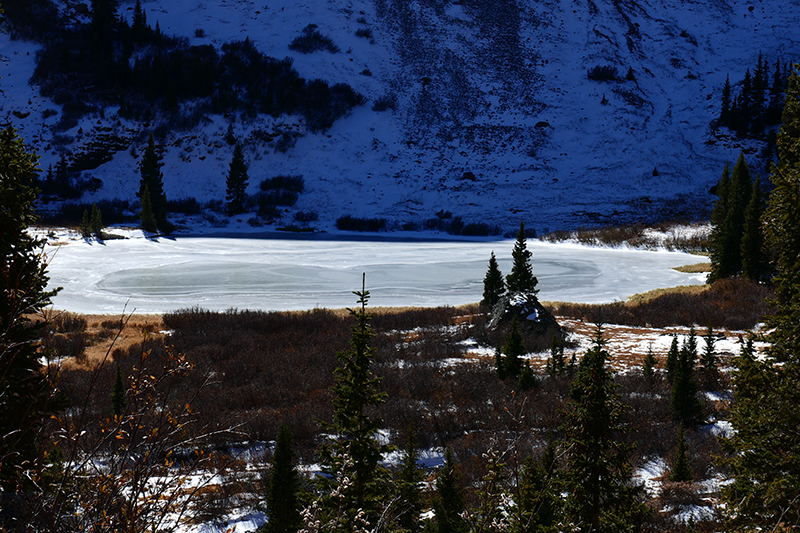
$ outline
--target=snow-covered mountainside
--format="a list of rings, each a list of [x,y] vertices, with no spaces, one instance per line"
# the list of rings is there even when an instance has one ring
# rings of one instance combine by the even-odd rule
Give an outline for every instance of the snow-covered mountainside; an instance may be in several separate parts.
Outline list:
[[[147,21],[167,34],[187,36],[192,44],[222,44],[247,37],[266,55],[291,58],[303,78],[347,83],[373,101],[391,94],[397,101],[396,111],[374,111],[368,102],[322,133],[308,133],[299,117],[211,117],[195,130],[170,133],[165,141],[164,185],[167,198],[194,197],[201,201],[225,198],[225,179],[233,148],[222,140],[232,118],[237,137],[245,140],[255,130],[301,132],[295,146],[284,153],[250,136],[245,148],[252,193],[262,179],[280,175],[303,175],[306,191],[290,211],[318,212],[317,228],[330,230],[339,216],[382,217],[396,223],[425,221],[444,209],[468,222],[485,222],[511,231],[521,219],[538,232],[593,224],[646,220],[709,210],[713,198],[707,191],[717,180],[724,162],[737,158],[740,148],[754,156],[762,146],[752,141],[742,143],[724,129],[715,130],[709,124],[719,115],[721,88],[728,74],[733,82],[755,65],[759,52],[770,61],[800,58],[800,3],[796,0],[350,0],[218,0],[144,0]],[[56,164],[63,151],[76,151],[104,128],[141,132],[146,126],[117,117],[115,108],[87,118],[53,144],[55,116],[43,118],[43,112],[60,108],[29,85],[37,44],[12,40],[4,34],[0,36],[0,117],[17,127],[24,139],[40,153],[43,168]],[[138,166],[147,138],[137,133],[132,145],[89,174],[102,180],[104,186],[83,201],[112,198],[135,199],[139,179]],[[312,22],[342,50],[304,54],[289,50],[288,44]],[[616,67],[618,81],[592,81],[586,72],[596,66]],[[118,12],[130,22],[134,1],[123,0]]]

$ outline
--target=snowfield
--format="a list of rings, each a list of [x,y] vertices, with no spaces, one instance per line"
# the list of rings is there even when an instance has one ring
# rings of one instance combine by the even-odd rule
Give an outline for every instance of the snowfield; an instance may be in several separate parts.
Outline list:
[[[222,140],[229,124],[245,144],[252,194],[262,179],[282,175],[303,175],[307,189],[282,223],[299,210],[319,213],[318,229],[329,231],[342,215],[387,218],[390,222],[419,224],[444,209],[468,222],[484,222],[512,232],[521,219],[538,232],[582,226],[707,215],[714,197],[707,191],[718,180],[724,161],[734,161],[743,148],[755,172],[765,173],[756,157],[764,144],[739,139],[710,125],[719,114],[721,89],[727,75],[735,85],[755,65],[760,52],[771,65],[800,58],[800,4],[784,0],[716,0],[709,2],[683,0],[577,3],[565,0],[472,3],[386,0],[306,1],[277,0],[268,4],[243,1],[148,0],[143,3],[148,23],[171,35],[185,36],[190,44],[219,46],[248,37],[262,52],[277,58],[290,57],[301,76],[348,84],[373,101],[388,94],[397,97],[397,111],[376,112],[368,102],[321,134],[309,134],[299,116],[210,116],[193,130],[168,133],[164,140],[164,188],[169,199],[224,200],[226,175],[233,148]],[[134,201],[147,131],[160,125],[158,120],[145,125],[120,118],[113,107],[54,137],[59,114],[43,119],[43,111],[61,109],[30,85],[37,45],[0,35],[0,113],[41,156],[43,170],[80,151],[105,128],[131,139],[130,146],[89,174],[102,180],[104,186],[83,201],[118,198]],[[289,50],[288,44],[311,22],[342,51],[305,54]],[[295,146],[283,153],[252,136],[255,131],[300,133]],[[618,81],[600,82],[587,79],[588,69],[606,65],[618,69]],[[134,1],[122,0],[118,12],[130,22]],[[85,18],[59,0],[63,10],[79,22]],[[358,30],[371,32],[372,38],[357,37]],[[635,79],[624,79],[630,67]]]

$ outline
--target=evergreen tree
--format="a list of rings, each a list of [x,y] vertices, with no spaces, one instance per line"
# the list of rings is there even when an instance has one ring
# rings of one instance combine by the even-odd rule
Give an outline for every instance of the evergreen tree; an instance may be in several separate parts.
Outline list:
[[[144,210],[145,199],[144,192],[147,188],[150,207],[158,229],[167,234],[171,229],[167,219],[167,201],[163,186],[162,159],[159,149],[156,145],[152,132],[148,139],[148,144],[143,155],[140,170],[141,177],[139,191],[137,195],[142,205],[142,210]],[[144,226],[144,214],[140,214],[140,218]]]
[[[528,390],[532,388],[536,385],[536,376],[531,367],[529,361],[524,361],[524,362],[521,368],[517,384],[518,388],[522,390]]]
[[[554,335],[551,341],[550,356],[546,364],[546,370],[549,375],[553,376],[566,373],[567,368],[566,362],[564,358],[564,343],[560,341],[557,335]]]
[[[109,68],[113,60],[113,56],[115,33],[117,22],[117,0],[92,0],[91,22],[92,40],[93,52],[96,60],[102,63],[105,68]]]
[[[670,383],[672,383],[674,379],[674,375],[679,361],[679,355],[680,353],[677,335],[674,334],[670,349],[669,349],[666,360],[665,369],[667,378]]]
[[[91,233],[100,239],[104,236],[102,231],[105,227],[102,221],[102,214],[96,203],[93,203],[90,225]]]
[[[638,497],[641,487],[631,485],[632,467],[627,457],[631,449],[616,438],[623,429],[620,423],[622,408],[616,386],[612,380],[612,372],[605,366],[609,355],[606,349],[602,329],[599,325],[593,345],[580,362],[577,375],[570,388],[571,408],[566,414],[567,422],[562,428],[565,433],[569,450],[564,476],[564,488],[567,493],[566,510],[570,521],[578,526],[582,532],[616,532],[633,530],[645,515],[645,508]]]
[[[150,198],[149,188],[147,184],[145,184],[142,191],[141,199],[140,222],[141,229],[147,232],[154,233],[158,231],[158,225],[152,209]]]
[[[13,126],[0,130],[0,241],[0,491],[12,492],[33,488],[32,484],[37,466],[36,436],[43,420],[54,412],[61,405],[54,401],[54,388],[42,366],[39,345],[43,324],[35,322],[30,318],[38,315],[51,303],[50,299],[58,291],[47,291],[48,275],[40,253],[44,243],[27,233],[27,229],[35,220],[34,205],[39,192],[34,188],[38,173],[38,156],[28,151]]]
[[[538,283],[537,279],[533,274],[533,270],[531,262],[532,254],[527,248],[525,228],[523,222],[520,222],[520,227],[517,233],[516,240],[512,253],[513,264],[511,273],[506,277],[508,291],[511,293],[518,292],[535,294],[539,291],[535,288]]]
[[[717,382],[718,372],[717,359],[715,351],[715,346],[716,340],[713,333],[713,328],[709,325],[705,336],[703,337],[705,345],[701,359],[701,363],[703,370],[705,384],[706,388],[711,388],[715,386]]]
[[[742,255],[741,248],[745,223],[745,211],[750,199],[752,184],[749,168],[742,152],[728,179],[725,170],[717,188],[719,199],[715,204],[711,219],[712,224],[711,247],[710,253],[712,265],[712,270],[707,280],[711,282],[738,274],[742,268]]]
[[[800,524],[800,437],[797,432],[800,425],[800,327],[800,80],[796,71],[789,77],[781,127],[778,137],[779,164],[772,166],[770,178],[774,186],[765,217],[768,246],[776,252],[775,301],[775,314],[770,320],[769,348],[763,361],[756,359],[750,349],[745,349],[737,359],[733,378],[734,400],[731,412],[731,422],[735,431],[726,444],[731,453],[729,463],[734,482],[725,488],[724,495],[733,528],[775,530]]]
[[[518,377],[522,371],[523,365],[523,361],[521,357],[526,353],[517,317],[514,316],[511,323],[502,352],[504,356],[499,358],[499,366],[497,370],[502,380],[506,377]]]
[[[690,462],[687,453],[687,445],[685,439],[685,427],[681,423],[679,431],[676,455],[675,461],[673,463],[669,477],[669,481],[676,482],[685,482],[692,481],[693,475]]]
[[[728,210],[728,192],[730,188],[730,180],[731,180],[729,163],[725,163],[722,175],[717,183],[715,191],[717,198],[713,206],[711,216],[710,256],[712,268],[707,281],[710,283],[727,276],[723,275],[730,270],[724,262],[724,258],[728,256],[725,252],[730,240],[725,231],[725,222]]]
[[[688,361],[689,368],[693,370],[696,364],[697,358],[697,339],[696,332],[694,325],[690,326],[689,334],[686,339],[682,348],[686,352],[686,356]]]
[[[79,227],[82,237],[87,238],[92,236],[91,224],[90,215],[88,209],[84,209],[81,222]]]
[[[669,408],[673,416],[684,425],[688,427],[698,424],[702,421],[702,407],[697,397],[697,385],[693,377],[694,360],[688,347],[684,346],[679,355],[673,374],[671,398]]]
[[[484,283],[483,298],[480,304],[492,307],[497,303],[506,291],[505,283],[494,253],[492,250],[490,257],[488,269],[484,279]]]
[[[372,316],[365,311],[370,293],[363,288],[353,293],[358,297],[359,309],[348,309],[358,322],[351,330],[351,348],[336,355],[341,365],[335,371],[336,381],[332,389],[335,395],[333,421],[322,426],[336,437],[321,447],[320,458],[324,472],[334,477],[346,478],[350,483],[339,487],[341,493],[337,495],[325,494],[322,504],[328,519],[335,519],[342,531],[352,531],[359,513],[363,511],[366,521],[374,526],[377,522],[380,506],[388,490],[389,474],[379,463],[382,454],[391,451],[392,447],[378,443],[378,433],[384,424],[380,417],[371,418],[369,411],[385,402],[387,393],[379,391],[380,378],[373,375],[370,367],[376,350],[369,344],[374,335],[370,323]],[[324,477],[321,482],[326,485]]]
[[[433,499],[432,506],[434,513],[434,532],[439,533],[466,533],[468,529],[467,524],[461,516],[464,510],[464,499],[463,492],[453,456],[452,450],[448,447],[445,451],[445,460],[435,480],[436,494]]]
[[[293,449],[293,436],[289,427],[284,422],[280,427],[277,435],[276,444],[269,475],[267,495],[267,505],[268,521],[263,529],[263,533],[294,533],[298,531],[302,524],[298,494],[300,490],[300,481],[295,464],[295,455]]]
[[[416,446],[414,424],[409,427],[403,460],[398,481],[398,490],[399,514],[398,523],[403,530],[413,533],[417,533],[421,528],[420,516],[423,510],[421,484],[424,479],[424,473],[417,463],[419,456]]]
[[[249,179],[247,169],[241,144],[237,143],[235,147],[226,182],[226,190],[227,212],[229,216],[243,213],[245,208],[246,192]]]
[[[116,417],[120,417],[124,414],[127,404],[126,395],[126,391],[120,366],[117,363],[116,368],[116,377],[110,397],[112,406],[112,412]]]
[[[652,381],[655,376],[655,370],[658,363],[657,359],[655,357],[652,347],[652,343],[648,346],[648,351],[643,361],[643,365],[642,369],[643,375],[648,381]]]
[[[723,88],[721,104],[721,109],[719,119],[722,125],[730,127],[731,117],[731,85],[729,76],[727,76],[726,81]]]
[[[757,177],[753,182],[749,201],[745,209],[743,234],[740,247],[741,255],[742,274],[746,277],[755,281],[766,281],[769,273],[769,266],[766,254],[761,221],[765,208],[760,182]]]
[[[145,12],[141,5],[141,0],[137,0],[135,5],[131,29],[134,42],[140,42],[144,40],[147,35],[149,29]]]
[[[561,497],[557,483],[555,467],[556,455],[556,447],[551,439],[545,449],[539,461],[534,461],[532,457],[528,457],[524,465],[516,498],[516,527],[512,530],[523,532],[544,532],[549,531],[556,525],[561,504]]]

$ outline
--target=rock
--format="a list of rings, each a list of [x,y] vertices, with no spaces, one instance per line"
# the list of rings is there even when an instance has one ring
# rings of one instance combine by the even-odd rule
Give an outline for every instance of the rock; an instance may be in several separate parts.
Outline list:
[[[537,335],[547,335],[551,337],[554,333],[561,333],[561,329],[555,317],[546,309],[542,305],[534,294],[515,292],[503,296],[492,309],[488,326],[491,329],[507,327],[516,315],[521,331]]]

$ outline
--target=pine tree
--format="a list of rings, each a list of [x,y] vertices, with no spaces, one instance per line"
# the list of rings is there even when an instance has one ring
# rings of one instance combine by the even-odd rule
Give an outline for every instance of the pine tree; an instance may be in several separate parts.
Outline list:
[[[152,209],[148,185],[145,184],[142,191],[141,199],[140,222],[140,226],[142,230],[150,233],[154,233],[158,231],[158,225]]]
[[[701,365],[703,369],[704,379],[704,385],[709,389],[716,386],[718,375],[717,359],[715,349],[716,340],[713,333],[713,328],[709,325],[705,336],[703,337],[705,344],[701,360]]]
[[[666,359],[665,370],[668,381],[672,383],[674,379],[674,375],[679,362],[679,353],[680,353],[677,335],[673,335],[673,339]]]
[[[655,370],[658,363],[657,359],[655,357],[652,347],[652,342],[648,347],[648,351],[643,361],[643,366],[642,368],[643,376],[649,381],[653,380],[655,376]]]
[[[749,202],[745,209],[743,233],[740,249],[741,255],[742,274],[746,277],[755,281],[766,281],[769,273],[769,266],[766,253],[761,221],[765,208],[759,177],[753,181]]]
[[[554,335],[551,341],[550,356],[546,364],[546,370],[549,375],[553,376],[566,373],[566,362],[564,358],[564,343],[560,341],[557,335]]]
[[[117,0],[92,0],[91,22],[92,38],[92,49],[96,60],[102,63],[104,67],[108,68],[113,61],[113,56],[115,31],[117,23]]]
[[[517,233],[516,240],[512,253],[513,264],[511,273],[506,277],[508,291],[511,293],[519,292],[524,293],[536,294],[538,291],[535,286],[539,283],[537,279],[533,274],[533,270],[531,262],[532,254],[527,248],[525,228],[523,222],[520,222],[520,227]]]
[[[244,206],[246,198],[246,190],[249,179],[247,169],[241,144],[237,143],[235,147],[226,182],[226,192],[227,212],[230,217],[244,212]]]
[[[295,455],[293,449],[293,436],[289,427],[284,422],[279,429],[269,475],[267,495],[267,505],[268,521],[262,533],[296,533],[302,524],[298,494],[300,490],[300,481],[295,464]]]
[[[82,237],[87,238],[92,236],[91,224],[90,215],[88,209],[84,209],[81,222],[79,227]]]
[[[526,459],[523,469],[517,495],[515,495],[516,507],[516,527],[512,530],[523,532],[544,532],[556,525],[559,511],[561,507],[561,496],[559,492],[555,468],[556,452],[554,441],[550,440],[547,445],[539,461],[534,461],[531,456]]]
[[[631,485],[632,466],[627,458],[631,448],[618,440],[617,436],[623,429],[620,423],[622,407],[611,372],[606,365],[609,355],[606,349],[602,329],[599,325],[593,345],[580,362],[577,375],[570,388],[570,409],[566,414],[567,422],[562,428],[566,436],[569,453],[564,475],[564,489],[567,493],[566,509],[569,519],[584,532],[617,532],[631,529],[645,517],[645,509],[638,497],[641,487]]]
[[[733,380],[735,400],[731,412],[731,422],[735,431],[726,444],[731,453],[729,464],[734,482],[723,491],[733,528],[775,530],[800,523],[800,434],[800,412],[797,408],[800,403],[800,80],[796,71],[789,77],[781,127],[778,137],[779,164],[772,166],[770,178],[774,186],[765,217],[768,246],[776,251],[775,302],[776,312],[768,323],[772,330],[768,337],[770,344],[765,359],[757,360],[748,348],[737,358]]]
[[[370,368],[376,351],[369,343],[374,335],[370,323],[372,315],[365,312],[370,293],[362,285],[362,290],[354,292],[358,299],[359,309],[348,309],[358,322],[351,330],[351,348],[336,355],[341,365],[335,371],[336,380],[332,390],[335,395],[333,421],[322,426],[335,438],[321,447],[320,458],[324,472],[334,477],[339,476],[349,483],[340,487],[341,495],[326,494],[322,503],[328,519],[335,517],[343,531],[352,531],[358,514],[363,511],[368,524],[376,525],[381,504],[388,490],[389,472],[379,464],[382,454],[391,451],[393,447],[378,443],[378,432],[383,426],[383,419],[369,417],[369,410],[386,402],[386,392],[379,392],[380,378],[373,375]]]
[[[145,12],[141,5],[141,0],[137,0],[134,9],[132,24],[131,28],[134,41],[136,42],[140,42],[144,40],[147,34],[149,29]]]
[[[436,494],[433,499],[432,506],[434,513],[434,532],[439,533],[466,533],[468,529],[467,524],[461,516],[464,510],[464,499],[463,492],[453,456],[452,450],[448,447],[445,451],[445,458],[444,463],[436,477],[435,485],[436,489]]]
[[[517,317],[514,316],[511,323],[502,352],[504,356],[499,359],[499,363],[498,374],[501,375],[501,380],[505,377],[518,377],[522,371],[523,365],[522,357],[526,352]]]
[[[413,533],[417,533],[421,528],[420,516],[423,510],[421,484],[424,479],[424,472],[417,464],[419,454],[416,448],[415,433],[413,424],[409,427],[404,456],[398,480],[398,496],[399,514],[398,523],[403,530]]]
[[[102,221],[102,214],[96,203],[93,203],[90,226],[92,234],[96,236],[98,239],[102,239],[103,235],[102,231],[105,227]]]
[[[11,492],[33,488],[31,481],[36,477],[37,459],[36,436],[43,420],[55,412],[61,405],[55,401],[53,386],[42,366],[39,345],[43,324],[32,321],[31,317],[41,314],[57,291],[46,291],[48,280],[46,266],[40,253],[44,243],[27,233],[27,229],[35,220],[34,206],[39,192],[34,187],[38,173],[38,156],[28,151],[12,126],[0,131],[0,251],[0,437],[0,490]]]
[[[484,285],[483,298],[480,305],[492,307],[497,303],[506,291],[505,283],[494,253],[492,250],[490,257],[488,269],[484,279]]]
[[[693,370],[696,365],[697,359],[697,340],[696,331],[693,324],[690,328],[689,333],[682,348],[686,353],[689,368]]]
[[[723,88],[720,114],[719,119],[720,123],[725,126],[730,127],[731,117],[731,86],[729,76],[727,75],[725,84]]]
[[[146,187],[149,193],[148,197],[153,216],[158,230],[168,234],[171,228],[167,220],[167,201],[163,186],[162,159],[159,149],[156,145],[152,132],[148,139],[148,144],[143,155],[140,167],[140,187],[137,195],[142,203],[142,210],[144,210],[144,192]],[[144,218],[140,213],[140,219]]]
[[[669,477],[669,481],[676,482],[685,482],[692,481],[693,475],[690,462],[687,453],[687,445],[685,439],[685,427],[681,423],[679,431],[676,455],[675,461],[673,463]]]
[[[124,414],[127,404],[126,395],[126,391],[120,366],[117,363],[116,368],[116,377],[110,397],[112,406],[112,412],[116,417],[120,417]]]
[[[698,388],[693,376],[694,358],[687,346],[680,350],[672,379],[672,390],[669,408],[674,418],[686,426],[690,427],[702,422],[702,407],[697,397]]]
[[[711,219],[712,229],[710,252],[712,266],[712,270],[708,278],[709,282],[736,275],[742,270],[742,255],[741,248],[745,223],[745,211],[750,199],[752,184],[749,168],[742,152],[728,179],[725,170],[716,191],[720,199],[715,204]]]

